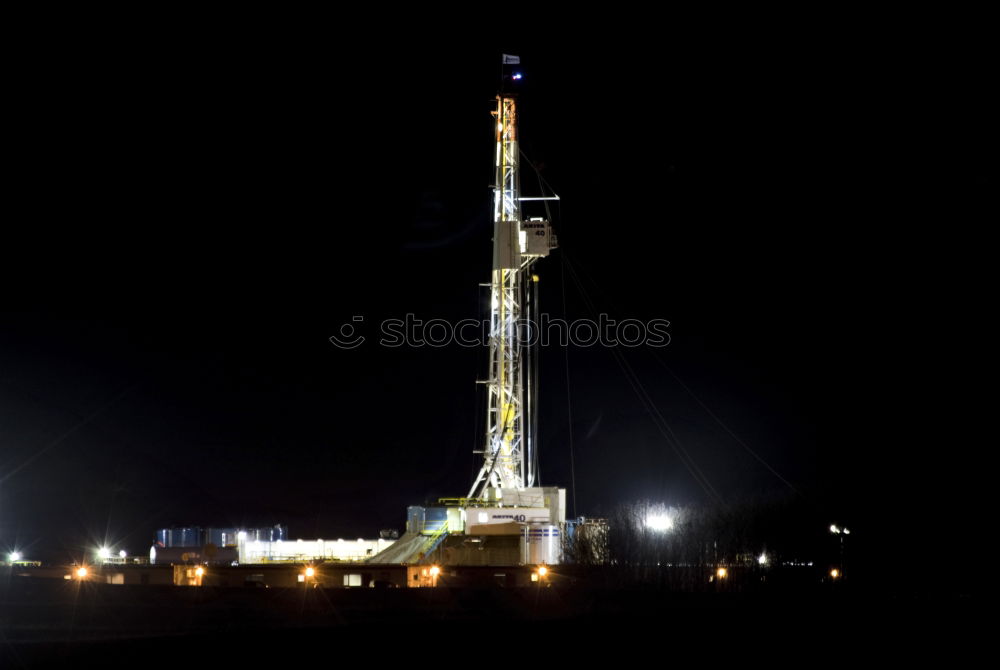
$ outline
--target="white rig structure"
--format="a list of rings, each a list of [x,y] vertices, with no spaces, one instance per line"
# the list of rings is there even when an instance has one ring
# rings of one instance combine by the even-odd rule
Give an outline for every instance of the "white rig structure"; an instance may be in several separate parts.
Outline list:
[[[495,160],[493,249],[488,379],[479,381],[487,386],[487,412],[482,465],[466,497],[440,499],[437,506],[410,506],[406,532],[394,545],[370,559],[371,563],[518,564],[555,564],[561,561],[561,539],[565,526],[566,489],[537,486],[537,339],[527,330],[537,322],[538,277],[531,272],[533,264],[556,246],[548,219],[522,217],[522,201],[558,200],[558,196],[523,197],[521,193],[516,94],[500,91],[494,113],[496,145]]]
[[[549,222],[540,218],[522,219],[521,201],[556,198],[522,198],[520,190],[520,152],[518,142],[516,97],[512,94],[499,94],[497,98],[495,163],[493,261],[491,288],[490,359],[488,386],[488,409],[483,464],[468,494],[469,498],[494,500],[504,489],[522,491],[535,485],[537,466],[537,419],[534,409],[537,398],[537,356],[528,340],[526,330],[536,322],[538,276],[531,274],[531,267],[538,258],[546,256],[556,246]]]

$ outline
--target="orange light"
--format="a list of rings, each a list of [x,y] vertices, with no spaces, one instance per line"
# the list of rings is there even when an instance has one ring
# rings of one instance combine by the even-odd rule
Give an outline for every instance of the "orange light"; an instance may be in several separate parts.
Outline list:
[[[539,576],[544,577],[548,574],[548,570],[546,566],[543,565],[538,568],[538,572]]]
[[[195,572],[196,576],[201,577],[204,575],[205,571],[203,567],[200,566],[195,569]]]
[[[726,568],[719,568],[716,573],[718,578],[720,579],[724,579],[728,576],[728,572]]]
[[[831,569],[830,574],[831,578],[836,579],[840,578],[840,572],[838,569],[834,568],[835,569]]]
[[[81,567],[77,569],[76,574],[78,578],[82,579],[86,577],[88,573],[88,572],[87,568],[83,567]]]
[[[430,575],[433,577],[437,577],[440,573],[440,568],[437,566],[432,566],[430,569]]]
[[[310,578],[314,576],[315,574],[315,569],[312,567],[307,567],[305,570],[305,576]]]

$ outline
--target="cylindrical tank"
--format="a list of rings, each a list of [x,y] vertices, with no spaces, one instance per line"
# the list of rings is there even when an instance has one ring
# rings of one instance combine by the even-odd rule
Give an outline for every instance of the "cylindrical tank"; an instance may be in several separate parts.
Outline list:
[[[448,523],[448,509],[444,507],[416,506],[409,506],[407,512],[408,517],[407,526],[407,530],[411,532],[424,532],[441,530]]]
[[[237,529],[233,528],[206,528],[203,538],[206,544],[210,543],[219,547],[230,546],[235,546],[237,543]]]
[[[234,546],[238,544],[240,531],[245,533],[244,539],[251,542],[256,541],[266,542],[287,541],[287,527],[280,524],[272,526],[256,528],[223,528],[179,527],[160,529],[156,531],[156,543],[163,547],[200,547],[210,543],[219,547],[228,546]]]
[[[173,529],[173,540],[170,546],[179,547],[199,547],[202,545],[201,528],[197,527],[185,527]]]
[[[243,531],[246,533],[246,540],[251,541],[270,542],[287,541],[287,527],[277,524],[269,527],[247,528]]]
[[[407,509],[407,531],[414,533],[422,532],[424,524],[424,507],[420,506],[409,506]]]
[[[170,564],[193,563],[228,565],[239,560],[237,548],[233,547],[218,548],[214,546],[196,547],[158,547],[154,545],[150,551],[150,562],[157,565]]]
[[[202,545],[202,529],[198,527],[175,527],[171,528],[161,529],[156,531],[156,542],[164,547],[196,547]]]
[[[560,563],[561,555],[561,538],[559,526],[552,524],[526,524],[522,530],[521,543],[521,558],[523,564],[539,564],[554,565]]]

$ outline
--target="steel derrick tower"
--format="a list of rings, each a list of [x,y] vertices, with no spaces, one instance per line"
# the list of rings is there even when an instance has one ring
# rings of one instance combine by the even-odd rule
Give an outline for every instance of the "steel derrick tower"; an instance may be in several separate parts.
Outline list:
[[[531,266],[540,257],[546,256],[555,245],[549,222],[541,218],[523,219],[521,202],[527,200],[554,200],[558,197],[522,198],[520,188],[520,152],[518,141],[516,95],[500,93],[494,112],[496,141],[494,193],[493,257],[490,296],[489,378],[483,381],[488,388],[484,462],[469,492],[469,498],[486,498],[488,488],[521,490],[535,485],[535,413],[537,374],[537,337],[529,338],[531,325],[536,321],[537,301],[537,277],[530,273]]]

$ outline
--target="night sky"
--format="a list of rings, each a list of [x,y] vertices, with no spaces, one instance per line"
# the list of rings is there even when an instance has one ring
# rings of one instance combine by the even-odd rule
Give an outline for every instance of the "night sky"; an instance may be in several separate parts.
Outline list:
[[[158,526],[287,523],[294,537],[373,537],[381,528],[403,528],[406,506],[466,493],[479,462],[485,399],[475,381],[486,369],[486,349],[379,347],[374,325],[386,318],[484,318],[491,253],[492,110],[502,51],[522,57],[521,146],[562,199],[555,222],[561,249],[539,264],[543,311],[561,319],[591,316],[580,292],[560,265],[565,254],[597,308],[614,318],[669,319],[671,344],[657,353],[693,396],[643,347],[624,354],[688,451],[727,502],[791,496],[790,488],[759,464],[697,401],[790,482],[818,515],[894,539],[947,518],[947,533],[965,534],[982,489],[971,483],[983,440],[974,427],[987,405],[966,376],[985,361],[977,352],[986,303],[985,224],[995,224],[997,116],[984,41],[887,39],[884,35],[804,36],[795,39],[655,41],[648,35],[595,49],[586,37],[441,46],[415,43],[353,47],[349,56],[308,39],[251,49],[130,40],[33,53],[17,71],[3,236],[0,329],[0,545],[60,561],[103,538],[143,553]],[[596,347],[569,349],[577,514],[601,515],[618,502],[646,498],[684,505],[707,500],[650,420],[609,351]],[[564,351],[551,346],[542,352],[541,483],[571,487]],[[374,337],[355,351],[339,350],[327,339],[358,314]]]

